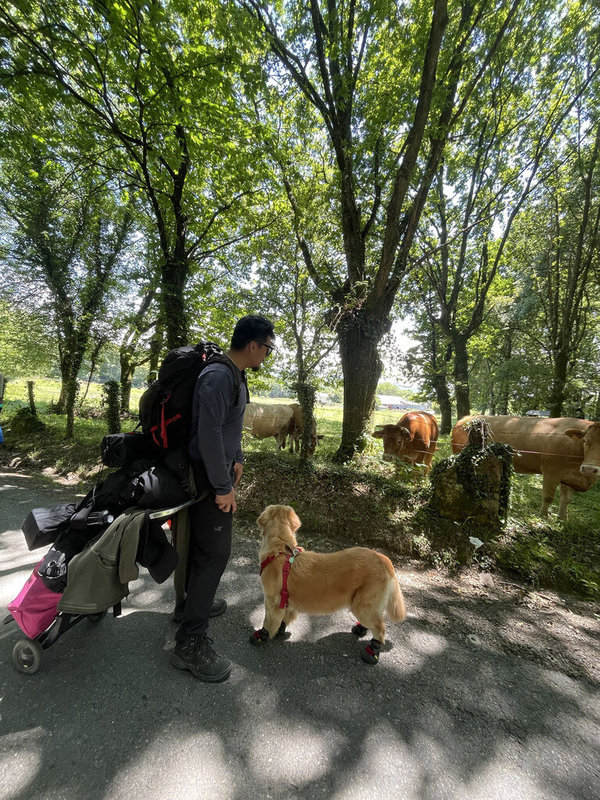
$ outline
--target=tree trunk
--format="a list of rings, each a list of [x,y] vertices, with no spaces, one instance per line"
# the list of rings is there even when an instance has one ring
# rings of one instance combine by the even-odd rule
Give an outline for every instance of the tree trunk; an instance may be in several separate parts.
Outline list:
[[[561,417],[563,412],[563,408],[565,396],[565,391],[568,369],[568,357],[566,349],[555,352],[553,362],[553,376],[550,399],[550,417]]]
[[[165,262],[162,269],[161,298],[162,316],[165,323],[167,347],[169,351],[178,347],[189,344],[189,331],[184,293],[189,267],[186,258],[175,259]]]
[[[77,379],[80,367],[83,360],[83,353],[79,355],[77,346],[75,342],[76,334],[73,330],[69,336],[65,338],[63,345],[63,354],[60,362],[61,380],[61,385],[59,399],[54,408],[55,414],[69,414],[69,403],[72,396],[70,392],[72,381]]]
[[[148,370],[146,381],[148,385],[157,379],[160,362],[160,356],[164,342],[164,328],[161,323],[157,323],[154,334],[150,343],[150,354]]]
[[[453,343],[453,347],[455,356],[454,361],[454,372],[455,392],[457,412],[457,420],[470,414],[469,370],[468,365],[468,357],[466,345],[466,340],[457,337]]]
[[[97,341],[91,356],[90,362],[90,370],[87,381],[85,391],[80,402],[80,408],[82,408],[88,393],[89,389],[97,364],[101,350],[106,340],[106,337],[100,337]]]
[[[122,411],[129,414],[130,410],[132,381],[134,374],[133,368],[127,376],[121,375],[120,382],[121,402]]]
[[[445,376],[440,374],[433,377],[433,387],[435,391],[438,404],[440,408],[441,415],[440,430],[440,434],[444,435],[450,433],[452,428],[452,409],[450,396]]]
[[[89,330],[89,326],[85,326],[84,329],[74,332],[72,340],[69,343],[69,365],[70,373],[67,378],[66,384],[65,407],[65,412],[67,416],[67,421],[65,435],[65,439],[71,439],[73,435],[73,428],[75,412],[75,405],[80,388],[78,381],[78,377],[84,356],[88,339]]]
[[[298,399],[302,409],[302,427],[300,443],[300,455],[301,461],[307,462],[309,455],[310,443],[312,436],[314,421],[315,388],[309,384],[305,378],[302,382],[300,381],[296,384]]]
[[[74,426],[75,406],[78,392],[79,392],[79,385],[76,376],[68,380],[66,394],[66,420],[65,439],[70,440],[73,438]]]
[[[53,412],[57,414],[64,414],[66,406],[69,377],[71,373],[71,369],[70,358],[66,355],[63,354],[60,359],[61,384],[59,398],[57,402],[53,404]]]
[[[344,462],[350,460],[356,452],[364,449],[366,429],[374,408],[374,403],[377,386],[382,370],[382,365],[378,352],[378,345],[380,338],[381,323],[376,317],[358,313],[352,316],[348,315],[339,326],[337,331],[344,381],[344,398],[342,440],[335,457],[337,461]]]
[[[127,346],[122,346],[120,353],[120,379],[121,411],[125,412],[129,412],[130,408],[130,403],[132,382],[135,371],[135,367],[133,361],[133,351],[131,347]]]

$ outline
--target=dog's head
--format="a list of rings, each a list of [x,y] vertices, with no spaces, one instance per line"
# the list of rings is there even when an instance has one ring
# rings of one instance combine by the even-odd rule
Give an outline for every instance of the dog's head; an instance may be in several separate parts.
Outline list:
[[[258,518],[257,522],[262,531],[263,540],[279,540],[293,548],[297,545],[295,533],[302,524],[292,506],[280,505],[268,505]]]

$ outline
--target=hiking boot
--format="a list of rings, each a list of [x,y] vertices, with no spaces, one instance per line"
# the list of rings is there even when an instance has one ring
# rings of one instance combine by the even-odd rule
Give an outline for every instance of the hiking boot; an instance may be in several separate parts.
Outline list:
[[[172,665],[181,670],[189,670],[198,679],[205,682],[221,682],[228,678],[232,669],[232,662],[217,653],[212,646],[213,640],[204,634],[187,637],[183,642],[177,642],[174,650],[171,654],[170,660]]]
[[[209,614],[210,617],[215,617],[224,613],[227,608],[227,602],[222,598],[215,598],[211,607]],[[178,624],[180,624],[183,620],[185,608],[185,599],[176,604],[173,614],[172,620]]]
[[[209,614],[210,617],[216,617],[221,615],[226,612],[227,606],[227,601],[223,598],[215,598],[211,607]]]

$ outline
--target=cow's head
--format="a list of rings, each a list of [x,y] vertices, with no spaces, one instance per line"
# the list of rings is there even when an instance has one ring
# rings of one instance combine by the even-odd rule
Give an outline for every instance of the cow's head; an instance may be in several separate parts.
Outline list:
[[[573,439],[581,441],[583,448],[583,462],[580,466],[580,472],[585,475],[592,476],[600,476],[600,423],[593,423],[585,430],[573,428],[566,430],[564,434]]]
[[[372,434],[373,438],[383,438],[384,450],[383,460],[392,461],[401,456],[406,448],[407,444],[411,441],[411,435],[409,431],[406,427],[395,424],[386,424],[377,428]]]
[[[314,455],[317,446],[323,439],[325,435],[319,435],[312,433],[310,439],[308,453],[310,456]]]

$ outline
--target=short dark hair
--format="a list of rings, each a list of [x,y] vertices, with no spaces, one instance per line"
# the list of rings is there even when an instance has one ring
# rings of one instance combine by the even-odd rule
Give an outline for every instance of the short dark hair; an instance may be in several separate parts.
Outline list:
[[[258,341],[263,342],[270,336],[273,340],[275,336],[273,325],[269,320],[262,316],[258,315],[248,315],[238,320],[233,333],[231,341],[231,349],[236,350],[240,350],[244,349],[246,345],[253,341]]]

